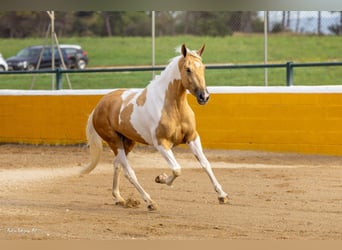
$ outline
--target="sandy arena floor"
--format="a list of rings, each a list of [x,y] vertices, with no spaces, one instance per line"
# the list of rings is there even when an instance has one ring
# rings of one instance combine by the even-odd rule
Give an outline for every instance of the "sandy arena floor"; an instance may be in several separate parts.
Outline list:
[[[88,150],[83,146],[50,146],[0,145],[0,239],[342,239],[342,157],[315,156],[244,151],[205,150],[206,155],[211,162],[216,176],[230,197],[230,205],[220,205],[208,177],[188,150],[184,148],[175,149],[175,154],[183,168],[182,176],[176,180],[172,187],[155,183],[154,178],[163,172],[171,173],[165,161],[153,148],[140,146],[130,154],[129,159],[141,184],[159,206],[159,211],[149,213],[139,194],[126,179],[122,177],[121,188],[122,195],[132,202],[130,208],[115,206],[111,195],[112,177],[112,153],[105,147],[101,162],[92,173],[83,177],[78,177],[77,172],[88,160]]]

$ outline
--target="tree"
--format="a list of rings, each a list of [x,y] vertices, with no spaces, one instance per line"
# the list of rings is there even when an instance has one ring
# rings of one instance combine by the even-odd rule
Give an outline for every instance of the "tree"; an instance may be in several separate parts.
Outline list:
[[[299,33],[300,21],[300,11],[297,11],[296,26],[296,30],[295,28],[296,33]]]
[[[140,12],[125,12],[123,16],[122,14],[123,21],[122,26],[123,30],[122,35],[129,36],[147,36],[151,35],[151,13],[142,11],[138,11]]]
[[[328,28],[331,32],[337,35],[342,35],[342,11],[338,12],[340,13],[339,24],[330,25]],[[332,11],[333,14],[336,11]]]
[[[340,19],[339,32],[338,34],[342,35],[342,11],[340,11]]]
[[[174,35],[176,31],[175,25],[176,21],[175,14],[176,16],[176,12],[172,11],[157,11],[156,14],[156,32],[158,36],[169,35]]]
[[[286,28],[289,29],[290,29],[290,25],[291,17],[290,18],[291,14],[291,11],[287,11],[287,15]]]
[[[112,16],[110,12],[104,11],[101,13],[104,19],[105,26],[106,28],[107,36],[111,37],[112,35],[112,29],[111,20],[110,20]]]
[[[151,36],[151,11],[78,11],[74,12],[68,11],[55,11],[55,29],[58,36]],[[231,32],[253,32],[260,29],[260,22],[257,18],[256,12],[233,12],[223,11],[219,12],[205,11],[156,11],[156,35],[167,35],[184,34],[199,35],[222,36],[233,34]],[[32,37],[44,37],[50,21],[45,11],[12,11],[12,12],[0,12],[0,37],[15,37],[19,38]]]
[[[45,12],[27,11],[12,11],[10,12],[2,12],[0,15],[0,37],[6,37],[15,38],[13,37],[23,38],[31,36],[43,36],[48,26],[49,21],[49,17]]]
[[[320,35],[322,34],[321,29],[321,19],[322,21],[321,16],[321,11],[318,11],[317,26],[317,34]]]
[[[239,11],[237,12],[224,12],[200,11],[202,12],[194,11],[185,11],[183,12],[176,13],[176,18],[175,22],[176,28],[177,33],[183,34],[202,35],[221,36],[230,35],[234,32],[251,32],[260,31],[260,21],[257,17],[257,12],[250,12],[252,11],[244,12]]]

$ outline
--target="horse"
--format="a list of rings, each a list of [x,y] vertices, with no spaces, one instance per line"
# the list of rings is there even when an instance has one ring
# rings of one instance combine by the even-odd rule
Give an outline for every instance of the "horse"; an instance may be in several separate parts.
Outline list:
[[[80,171],[80,175],[87,174],[95,168],[99,161],[104,141],[108,144],[115,156],[113,164],[114,172],[112,194],[116,204],[125,205],[125,199],[120,195],[119,186],[122,169],[126,178],[138,191],[147,205],[149,211],[157,210],[158,206],[140,184],[133,169],[128,161],[127,156],[136,143],[154,146],[166,160],[172,171],[170,176],[164,173],[155,178],[155,182],[171,186],[176,178],[181,175],[181,167],[175,158],[172,148],[180,144],[188,144],[194,155],[208,175],[218,195],[219,204],[228,203],[228,196],[215,177],[210,164],[203,152],[199,134],[196,129],[195,116],[187,100],[187,93],[189,92],[196,97],[198,104],[203,105],[209,101],[209,93],[206,86],[204,73],[205,69],[201,58],[205,45],[196,51],[188,49],[184,43],[180,48],[180,55],[173,58],[162,72],[143,89],[116,89],[102,97],[89,116],[86,128],[86,133],[90,154],[90,162]]]

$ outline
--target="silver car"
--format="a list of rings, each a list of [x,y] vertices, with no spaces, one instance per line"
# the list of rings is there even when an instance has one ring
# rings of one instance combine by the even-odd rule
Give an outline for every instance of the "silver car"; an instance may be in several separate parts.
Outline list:
[[[0,71],[7,71],[8,70],[8,66],[1,53],[0,54]]]

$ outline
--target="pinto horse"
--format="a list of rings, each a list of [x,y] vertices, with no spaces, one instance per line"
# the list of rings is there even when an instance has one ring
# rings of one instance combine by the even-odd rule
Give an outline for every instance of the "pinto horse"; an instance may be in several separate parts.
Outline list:
[[[115,154],[114,165],[114,173],[112,194],[117,204],[124,205],[125,201],[120,194],[119,188],[120,176],[123,168],[126,178],[133,184],[147,204],[147,208],[152,211],[157,209],[157,205],[139,183],[134,171],[128,162],[127,156],[137,142],[154,146],[167,161],[172,171],[172,175],[161,174],[154,179],[158,183],[171,185],[181,173],[181,168],[174,156],[172,148],[179,144],[188,144],[197,159],[208,175],[218,195],[219,203],[223,204],[228,202],[228,195],[223,190],[216,178],[207,159],[203,153],[199,134],[196,130],[195,116],[187,101],[187,90],[196,97],[200,105],[205,105],[210,97],[206,87],[204,74],[205,68],[202,62],[201,56],[204,50],[204,45],[197,51],[190,51],[183,43],[180,55],[171,60],[167,67],[156,79],[151,81],[145,89],[118,89],[109,93],[102,98],[89,116],[86,131],[91,158],[90,163],[82,169],[80,174],[85,174],[94,169],[99,161],[103,146],[102,139],[106,142]]]

